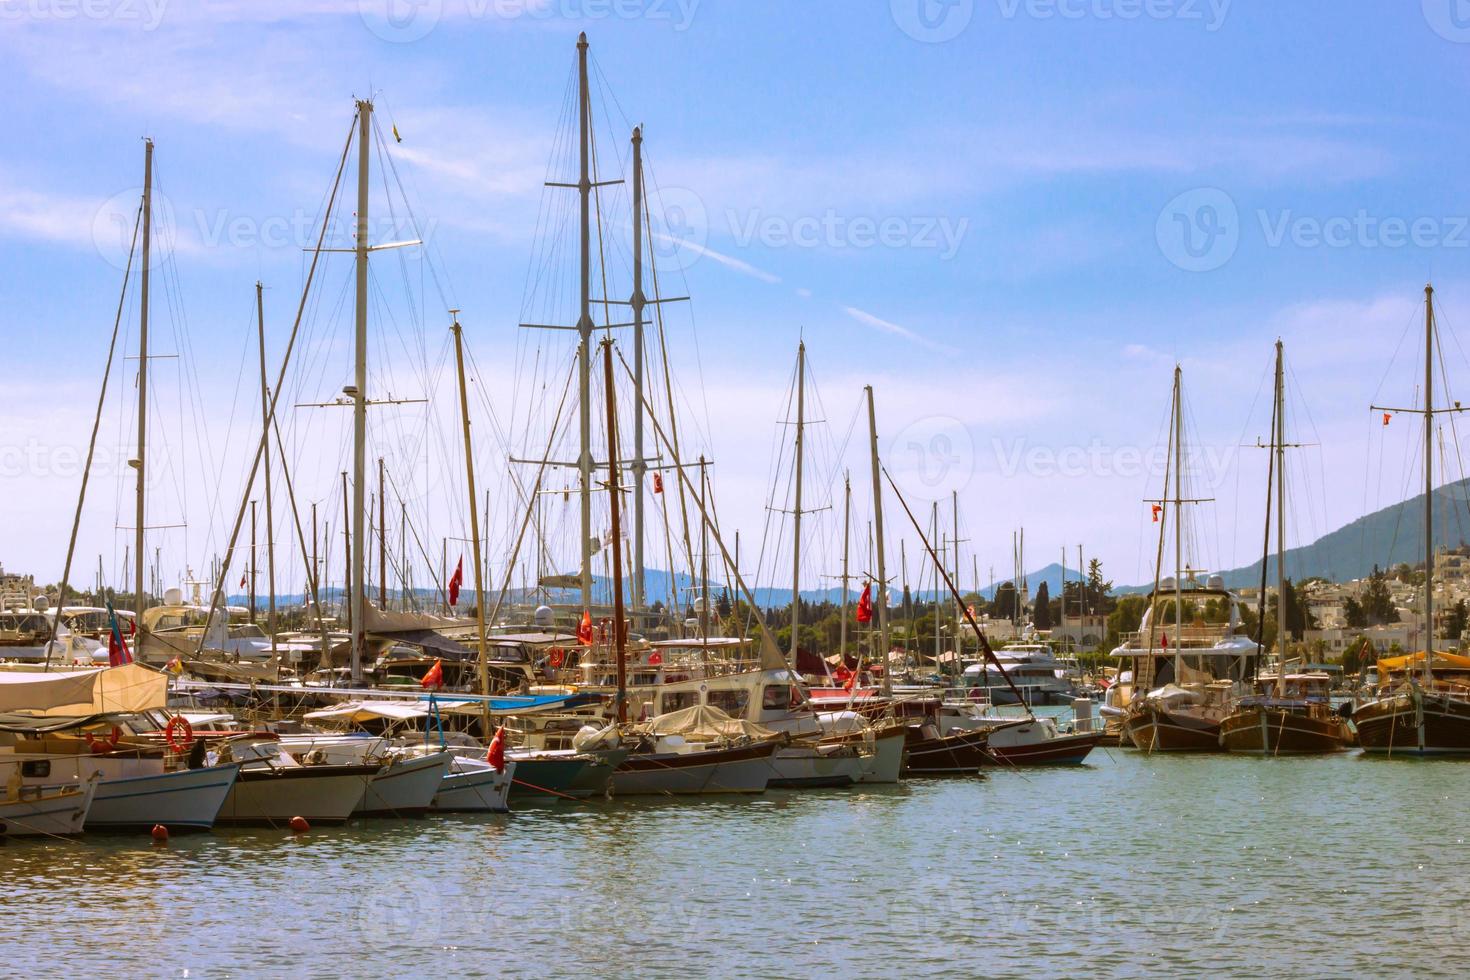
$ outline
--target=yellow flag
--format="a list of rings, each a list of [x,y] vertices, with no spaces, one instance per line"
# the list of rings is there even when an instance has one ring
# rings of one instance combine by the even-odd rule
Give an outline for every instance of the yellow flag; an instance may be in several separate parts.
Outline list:
[[[401,144],[402,139],[396,126],[396,123],[392,127],[392,132],[397,142]]]

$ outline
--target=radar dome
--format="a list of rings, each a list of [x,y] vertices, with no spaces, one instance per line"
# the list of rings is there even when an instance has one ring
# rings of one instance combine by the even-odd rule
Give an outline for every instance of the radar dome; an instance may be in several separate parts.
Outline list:
[[[549,627],[553,625],[554,621],[554,612],[549,606],[541,605],[534,610],[533,618],[536,625],[542,627]]]

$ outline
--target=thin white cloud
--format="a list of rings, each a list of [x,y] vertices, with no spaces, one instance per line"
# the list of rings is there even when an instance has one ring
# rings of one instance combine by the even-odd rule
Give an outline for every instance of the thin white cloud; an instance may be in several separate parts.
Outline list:
[[[955,353],[954,348],[932,341],[911,329],[876,316],[863,310],[850,306],[842,306],[843,311],[857,321],[886,333],[893,335],[933,350],[949,353]]]

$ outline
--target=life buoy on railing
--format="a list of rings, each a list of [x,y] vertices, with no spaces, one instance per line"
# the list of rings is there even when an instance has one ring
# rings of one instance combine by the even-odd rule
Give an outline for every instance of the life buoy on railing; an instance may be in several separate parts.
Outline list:
[[[191,723],[183,715],[175,715],[168,723],[165,729],[165,738],[170,747],[177,751],[182,751],[192,745],[194,741],[194,734]],[[181,727],[183,731],[183,736],[180,740],[176,734]]]
[[[561,648],[555,647],[550,649],[549,654],[549,663],[555,669],[559,669],[564,663],[565,651]]]
[[[98,739],[90,732],[84,734],[85,742],[94,753],[103,753],[116,748],[121,736],[120,727],[113,725],[109,737],[105,740]]]

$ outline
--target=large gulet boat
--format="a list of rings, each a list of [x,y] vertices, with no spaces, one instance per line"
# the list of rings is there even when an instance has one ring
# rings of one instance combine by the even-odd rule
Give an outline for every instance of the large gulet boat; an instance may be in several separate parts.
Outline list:
[[[1237,699],[1230,714],[1221,721],[1220,744],[1230,752],[1267,755],[1325,753],[1345,749],[1351,736],[1345,720],[1333,710],[1330,700],[1330,684],[1326,673],[1286,672],[1286,644],[1289,636],[1286,599],[1287,585],[1285,570],[1285,448],[1284,351],[1280,339],[1276,344],[1270,463],[1268,469],[1267,541],[1271,522],[1270,491],[1275,490],[1277,593],[1277,664],[1275,673],[1255,678],[1256,690]],[[1260,621],[1264,623],[1265,591],[1263,587]],[[1265,555],[1262,559],[1262,583],[1266,576]]]
[[[1175,365],[1170,430],[1170,461],[1163,498],[1152,503],[1161,520],[1156,568],[1162,567],[1165,532],[1172,516],[1175,573],[1172,577],[1157,578],[1138,631],[1126,636],[1113,655],[1131,661],[1135,690],[1144,692],[1123,709],[1123,732],[1135,747],[1148,751],[1219,751],[1220,723],[1229,714],[1238,683],[1251,672],[1261,649],[1257,642],[1238,633],[1241,623],[1238,599],[1224,587],[1223,578],[1210,575],[1201,586],[1198,571],[1184,566],[1183,510],[1186,504],[1200,502],[1184,496],[1182,369]],[[1224,612],[1220,622],[1207,622],[1203,614],[1207,603]],[[1186,609],[1193,609],[1186,623]]]
[[[1457,667],[1449,654],[1441,661],[1447,669],[1437,672],[1435,662],[1441,655],[1434,651],[1434,608],[1433,591],[1435,560],[1433,529],[1433,467],[1435,415],[1462,412],[1459,402],[1437,409],[1434,400],[1434,361],[1436,354],[1436,326],[1432,285],[1425,285],[1425,334],[1424,401],[1422,409],[1373,406],[1375,411],[1424,415],[1423,478],[1425,578],[1422,597],[1424,652],[1408,656],[1395,672],[1380,660],[1381,690],[1378,697],[1359,706],[1352,716],[1361,746],[1368,752],[1405,755],[1470,754],[1470,668],[1470,664]]]

